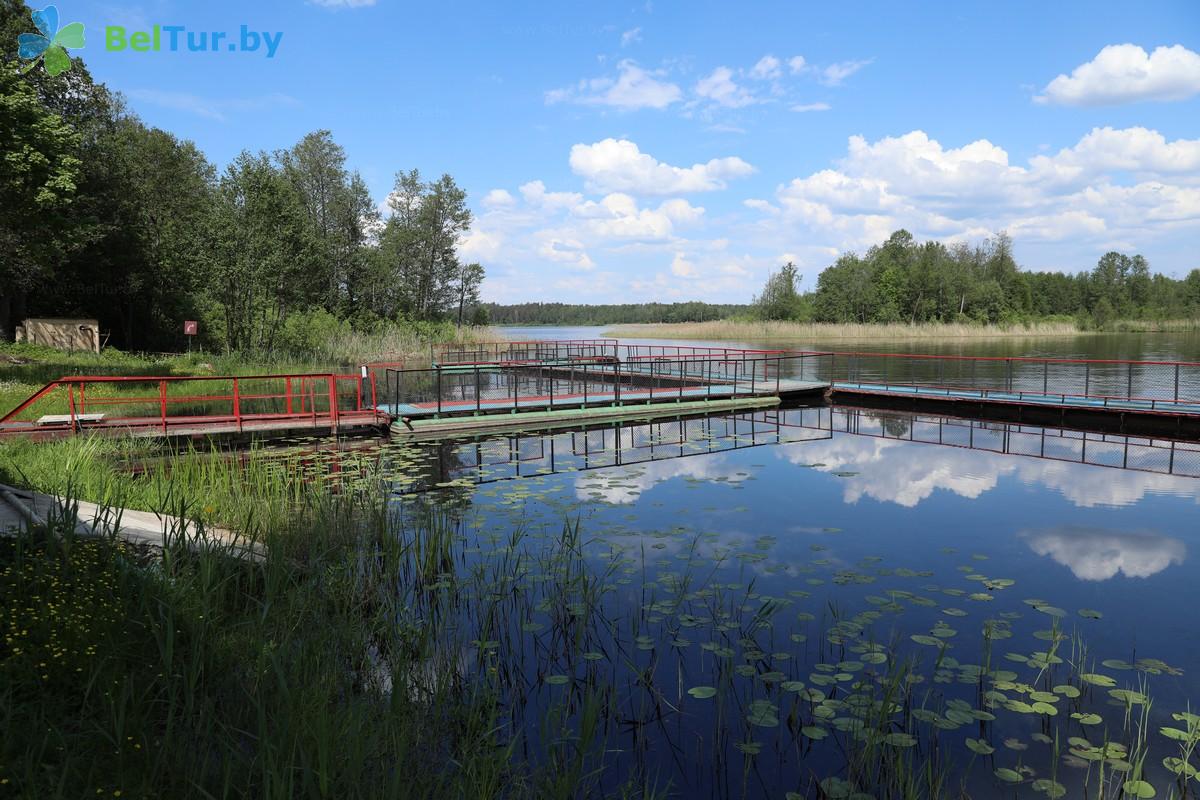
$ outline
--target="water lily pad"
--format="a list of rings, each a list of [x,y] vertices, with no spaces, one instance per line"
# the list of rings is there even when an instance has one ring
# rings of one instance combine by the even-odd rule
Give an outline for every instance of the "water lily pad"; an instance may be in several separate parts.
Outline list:
[[[824,728],[815,725],[813,726],[805,726],[801,728],[801,734],[810,739],[816,740],[825,739],[828,735],[828,731]]]
[[[778,709],[769,701],[759,700],[751,703],[748,708],[747,721],[751,724],[760,727],[776,727],[780,724],[777,714]]]
[[[989,744],[986,740],[982,739],[966,738],[966,746],[975,753],[981,755],[989,755],[994,752],[994,747]]]
[[[1130,705],[1147,703],[1148,699],[1144,694],[1132,690],[1122,689],[1110,689],[1109,695],[1122,702]]]
[[[545,678],[545,683],[552,685],[562,685],[567,684],[570,680],[570,676],[559,674],[550,675]]]
[[[705,699],[710,698],[716,695],[717,691],[714,687],[708,686],[696,686],[688,690],[688,694],[697,699]]]
[[[1014,770],[1009,768],[997,768],[994,772],[995,776],[1000,780],[1009,783],[1018,783],[1023,780],[1022,776]]]
[[[1041,792],[1053,799],[1063,797],[1066,793],[1066,788],[1061,784],[1055,781],[1047,779],[1040,779],[1033,782],[1032,787],[1035,791]]]
[[[1156,794],[1154,787],[1149,783],[1143,780],[1135,780],[1133,781],[1127,781],[1122,788],[1124,793],[1133,797],[1140,798],[1153,798]]]
[[[1104,616],[1101,612],[1094,609],[1079,609],[1078,612],[1079,616],[1088,619],[1100,619]]]
[[[1165,757],[1162,762],[1165,768],[1178,775],[1182,775],[1190,778],[1195,777],[1199,774],[1196,768],[1186,761],[1178,757]]]
[[[1116,681],[1112,678],[1106,675],[1095,673],[1085,673],[1080,676],[1082,680],[1090,684],[1101,687],[1112,687],[1116,685]]]
[[[1162,727],[1159,732],[1164,736],[1173,740],[1179,741],[1188,742],[1197,737],[1197,734],[1171,727]]]
[[[890,746],[904,748],[910,747],[916,745],[916,738],[907,733],[901,732],[888,733],[884,738],[884,742]]]

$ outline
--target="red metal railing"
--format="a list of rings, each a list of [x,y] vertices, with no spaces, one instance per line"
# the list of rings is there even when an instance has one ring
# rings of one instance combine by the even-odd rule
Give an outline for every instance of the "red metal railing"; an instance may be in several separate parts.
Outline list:
[[[614,339],[565,339],[561,340],[523,340],[434,345],[430,345],[430,364],[441,366],[515,362],[543,362],[577,360],[612,360],[618,358],[618,342]]]
[[[174,430],[189,428],[198,432],[218,428],[236,431],[271,428],[303,423],[336,431],[344,420],[383,422],[388,416],[376,410],[374,385],[360,376],[329,373],[234,376],[71,376],[52,381],[0,419],[0,433],[28,433],[38,431],[77,430],[83,427]]]

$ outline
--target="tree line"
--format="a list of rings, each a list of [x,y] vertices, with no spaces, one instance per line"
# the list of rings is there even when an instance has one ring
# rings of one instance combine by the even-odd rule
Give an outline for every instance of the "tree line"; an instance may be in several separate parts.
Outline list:
[[[965,322],[1007,324],[1050,318],[1071,318],[1084,327],[1102,327],[1115,319],[1171,319],[1200,316],[1200,269],[1193,269],[1183,280],[1152,272],[1144,256],[1109,252],[1102,256],[1093,270],[1077,273],[1023,271],[1014,260],[1012,240],[1004,233],[977,245],[960,244],[948,246],[936,241],[917,242],[909,232],[900,229],[861,256],[847,252],[819,274],[814,292],[799,292],[799,271],[790,263],[771,274],[753,304],[754,316],[764,319],[828,322],[893,323]]]
[[[113,91],[93,80],[82,62],[54,78],[37,68],[21,75],[14,48],[6,48],[0,64],[0,197],[0,341],[9,340],[24,317],[96,317],[118,347],[142,349],[178,349],[183,319],[200,319],[202,336],[214,347],[269,350],[287,346],[288,331],[341,320],[367,331],[393,324],[448,319],[463,325],[477,319],[483,266],[461,259],[458,246],[473,221],[464,192],[449,174],[427,181],[415,170],[399,172],[385,212],[376,207],[360,174],[348,168],[345,152],[326,129],[312,132],[291,147],[273,152],[242,152],[221,172],[190,142],[143,123]],[[33,29],[29,8],[17,0],[0,0],[0,39],[9,43]]]
[[[662,323],[711,321],[746,314],[750,306],[743,304],[712,304],[696,302],[616,304],[573,304],[554,302],[535,302],[503,305],[485,302],[481,307],[489,323],[500,325],[569,325],[596,326],[623,323]]]

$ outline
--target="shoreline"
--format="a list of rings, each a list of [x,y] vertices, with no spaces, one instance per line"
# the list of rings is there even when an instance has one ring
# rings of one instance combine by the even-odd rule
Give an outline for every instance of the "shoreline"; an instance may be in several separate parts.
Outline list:
[[[1093,336],[1148,333],[1188,333],[1200,330],[1200,322],[1189,320],[1175,320],[1133,328],[1137,321],[1118,323],[1111,330],[1085,330],[1070,322],[1044,322],[1010,326],[954,324],[808,323],[786,322],[743,322],[727,321],[652,324],[646,323],[621,324],[604,327],[601,336],[608,338],[641,338],[754,341],[843,340],[858,341],[881,340],[966,339]]]

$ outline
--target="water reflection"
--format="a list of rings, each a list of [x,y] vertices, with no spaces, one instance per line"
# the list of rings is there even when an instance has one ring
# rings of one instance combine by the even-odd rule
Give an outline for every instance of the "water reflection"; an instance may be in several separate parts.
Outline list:
[[[1048,556],[1058,563],[1069,568],[1074,575],[1081,580],[1100,581],[1111,579],[1119,573],[1132,578],[1147,578],[1160,572],[1173,564],[1182,564],[1186,556],[1186,546],[1182,541],[1151,531],[1123,532],[1077,525],[1063,525],[1040,531],[1028,531],[1021,534],[1033,552],[1041,556]]]
[[[580,498],[595,497],[598,488],[606,501],[621,504],[632,502],[641,492],[657,484],[678,477],[697,480],[737,482],[750,475],[723,461],[721,453],[755,447],[831,439],[827,410],[815,408],[630,422],[584,430],[485,437],[474,441],[448,441],[435,446],[439,455],[431,460],[428,484],[462,481],[477,484],[541,475],[643,465],[643,469],[622,472],[620,485],[602,485],[581,477],[576,483]],[[418,491],[428,485],[413,485]]]
[[[1192,443],[898,412],[885,412],[835,407],[829,410],[829,426],[836,435],[831,440],[783,446],[778,455],[792,463],[835,474],[845,480],[844,501],[854,504],[864,497],[912,508],[941,489],[972,500],[997,487],[1002,477],[1011,476],[1024,483],[1053,489],[1079,507],[1133,505],[1148,494],[1166,494],[1200,499],[1200,445]],[[1102,474],[1093,467],[1110,467]]]

